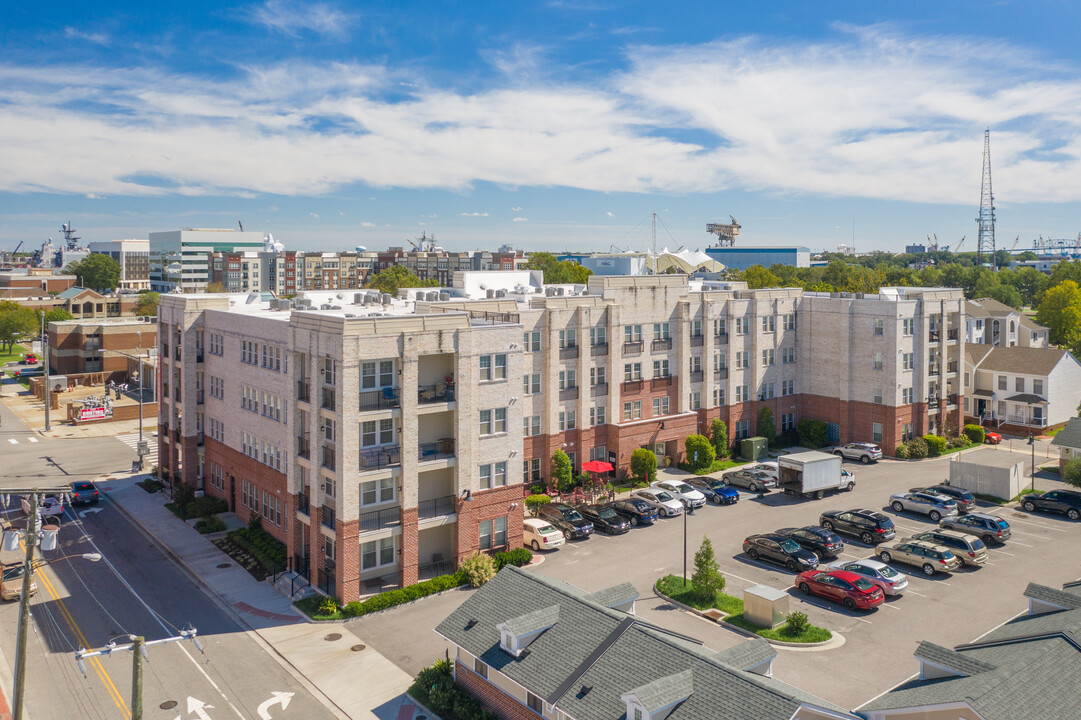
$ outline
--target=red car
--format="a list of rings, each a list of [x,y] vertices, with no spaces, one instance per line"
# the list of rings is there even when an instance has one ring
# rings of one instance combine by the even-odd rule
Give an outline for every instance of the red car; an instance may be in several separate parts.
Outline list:
[[[27,365],[33,365],[38,363],[39,361],[36,355],[31,353],[24,356],[23,363]]]
[[[996,445],[1002,442],[1002,437],[999,433],[993,432],[985,432],[985,444],[994,444]]]
[[[843,604],[849,610],[861,609],[866,610],[872,609],[884,601],[882,589],[856,573],[842,570],[822,571],[813,570],[799,573],[794,584],[804,595],[817,595]]]

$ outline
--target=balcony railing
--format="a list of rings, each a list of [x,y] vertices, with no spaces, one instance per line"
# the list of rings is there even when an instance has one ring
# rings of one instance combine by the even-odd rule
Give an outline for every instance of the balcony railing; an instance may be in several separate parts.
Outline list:
[[[205,444],[205,436],[203,432],[199,432],[196,437],[197,441],[196,443],[197,447],[203,447]]]
[[[690,374],[690,378],[691,382],[701,382],[703,379],[703,371],[692,371]]]
[[[670,350],[672,347],[672,340],[669,338],[664,338],[660,339],[654,339],[651,343],[651,351],[666,350]]]
[[[455,457],[456,444],[454,439],[446,439],[428,443],[423,443],[418,446],[418,461],[423,462],[451,458]]]
[[[321,408],[332,411],[336,410],[336,393],[334,388],[326,387],[322,387],[322,397]]]
[[[692,335],[690,339],[690,343],[692,347],[699,347],[703,345],[704,341],[703,335]]]
[[[594,385],[590,389],[590,393],[591,397],[595,397],[606,396],[608,393],[608,383],[599,383]]]
[[[579,357],[579,349],[577,345],[565,347],[559,349],[559,356],[561,360],[571,359],[575,359]]]
[[[454,401],[455,397],[454,390],[454,386],[442,383],[433,385],[418,386],[418,402],[421,404],[426,404],[448,402]]]
[[[448,574],[454,570],[453,564],[448,560],[441,560],[422,563],[418,566],[418,580],[422,581]]]
[[[322,508],[322,513],[321,524],[326,527],[332,530],[336,528],[336,521],[334,509],[330,506],[324,505]]]
[[[400,407],[400,395],[397,388],[389,387],[380,390],[364,391],[359,393],[359,411],[385,410]]]
[[[715,340],[716,344],[727,344],[729,337],[727,333],[720,333],[714,335]]]
[[[310,513],[310,496],[306,494],[298,494],[296,497],[297,511],[309,515]]]
[[[1014,424],[1025,425],[1039,427],[1043,427],[1047,425],[1047,417],[1034,418],[1030,418],[1023,415],[1008,415],[1005,421]]]
[[[717,380],[728,379],[728,368],[722,368],[714,371],[714,378]]]
[[[204,405],[204,395],[203,391],[198,391],[196,397],[196,401],[197,405]]]
[[[360,513],[359,518],[359,524],[358,528],[360,532],[368,532],[383,529],[400,523],[400,508],[396,507],[392,507],[383,509]]]
[[[627,392],[636,392],[642,390],[644,386],[644,381],[641,379],[631,379],[623,382],[621,386],[622,391]]]
[[[310,443],[308,439],[301,437],[296,437],[297,445],[297,450],[296,452],[298,457],[306,459],[310,459]]]
[[[673,378],[670,375],[668,376],[655,377],[651,379],[651,389],[659,388],[664,387],[669,387],[672,383]]]
[[[935,364],[930,364],[928,367],[928,375],[933,376],[938,376],[940,373],[940,369],[939,365]]]
[[[301,402],[310,402],[310,384],[305,380],[301,380],[297,382],[297,400]]]
[[[957,406],[959,399],[959,394],[948,394],[947,397],[947,406]]]
[[[387,445],[361,451],[359,455],[359,467],[361,471],[375,470],[399,465],[401,461],[400,456],[400,445]]]
[[[428,519],[455,513],[455,495],[450,495],[434,499],[422,501],[418,503],[418,519]]]
[[[592,345],[590,351],[591,356],[608,355],[608,342],[603,342]]]
[[[949,373],[954,374],[958,372],[958,362],[954,361],[948,362],[947,371]]]
[[[336,469],[336,450],[334,445],[324,444],[321,448],[321,462],[322,466],[332,471]]]
[[[957,341],[959,338],[959,329],[950,329],[947,333],[947,340],[952,342],[953,341]]]
[[[631,342],[623,342],[623,354],[642,353],[643,343],[640,341],[635,341]]]
[[[936,329],[930,329],[929,332],[929,342],[939,342],[941,338],[941,332]]]
[[[573,386],[559,390],[559,400],[564,401],[578,399],[579,395],[579,390],[578,386]]]
[[[174,356],[175,360],[180,361],[181,359],[181,347],[178,345],[174,347]]]

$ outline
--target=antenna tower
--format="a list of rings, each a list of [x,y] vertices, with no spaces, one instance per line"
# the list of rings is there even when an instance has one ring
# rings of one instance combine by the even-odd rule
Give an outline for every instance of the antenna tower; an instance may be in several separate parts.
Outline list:
[[[977,219],[978,229],[977,255],[976,262],[979,266],[986,261],[991,262],[993,267],[996,253],[994,227],[995,223],[994,200],[992,190],[989,130],[989,128],[985,132],[980,208]]]

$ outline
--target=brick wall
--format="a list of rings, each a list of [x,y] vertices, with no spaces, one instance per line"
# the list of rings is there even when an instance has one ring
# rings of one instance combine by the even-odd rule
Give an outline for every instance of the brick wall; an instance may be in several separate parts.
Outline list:
[[[419,561],[419,544],[418,507],[401,509],[401,534],[399,538],[399,565],[400,577],[399,582],[403,586],[418,582]]]
[[[524,507],[521,485],[516,484],[504,487],[472,493],[472,501],[458,501],[458,507],[456,529],[456,551],[458,563],[479,551],[479,522],[507,515],[507,545],[507,549],[522,547],[522,521],[524,517]],[[510,506],[514,504],[518,504],[514,509]],[[416,555],[416,547],[412,552]]]
[[[249,522],[254,511],[242,506],[242,480],[251,483],[260,491],[266,490],[281,500],[283,524],[295,522],[294,498],[287,492],[285,474],[277,471],[212,438],[206,437],[204,456],[207,474],[209,474],[209,464],[213,462],[225,470],[225,491],[214,488],[207,481],[205,489],[207,493],[230,502],[230,508],[242,522]],[[262,528],[287,545],[287,555],[292,555],[291,538],[287,531],[264,520]],[[184,474],[186,482],[196,484],[197,458],[185,458]],[[195,438],[185,440],[194,444]]]
[[[335,548],[336,560],[336,593],[343,603],[359,600],[360,547],[358,538],[359,534],[359,520],[344,522],[338,519],[336,527],[336,544]],[[413,582],[416,583],[415,570]]]
[[[509,696],[470,669],[465,664],[456,661],[454,671],[456,683],[481,702],[483,707],[496,715],[502,720],[535,720],[540,716],[515,699]]]

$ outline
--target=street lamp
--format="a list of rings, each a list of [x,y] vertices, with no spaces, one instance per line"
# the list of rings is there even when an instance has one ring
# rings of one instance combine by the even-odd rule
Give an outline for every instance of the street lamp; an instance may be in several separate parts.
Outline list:
[[[685,511],[683,514],[683,528],[684,532],[683,543],[683,587],[686,588],[687,582],[687,557],[688,553],[687,530],[687,515],[694,515],[694,508],[690,501],[685,501]]]
[[[110,351],[138,361],[138,369],[135,373],[139,382],[139,401],[138,399],[139,421],[138,458],[138,468],[141,472],[144,468],[144,447],[143,430],[144,420],[143,415],[144,393],[144,377],[143,358],[141,344],[141,333],[139,333],[139,343],[138,354],[134,356],[123,351],[115,350]],[[103,348],[98,351],[104,356],[107,351]]]
[[[1035,446],[1034,437],[1030,431],[1028,438],[1028,445],[1030,446],[1032,455],[1031,464],[1032,468],[1031,473],[1031,487],[1032,491],[1035,491],[1035,461],[1034,456]]]

